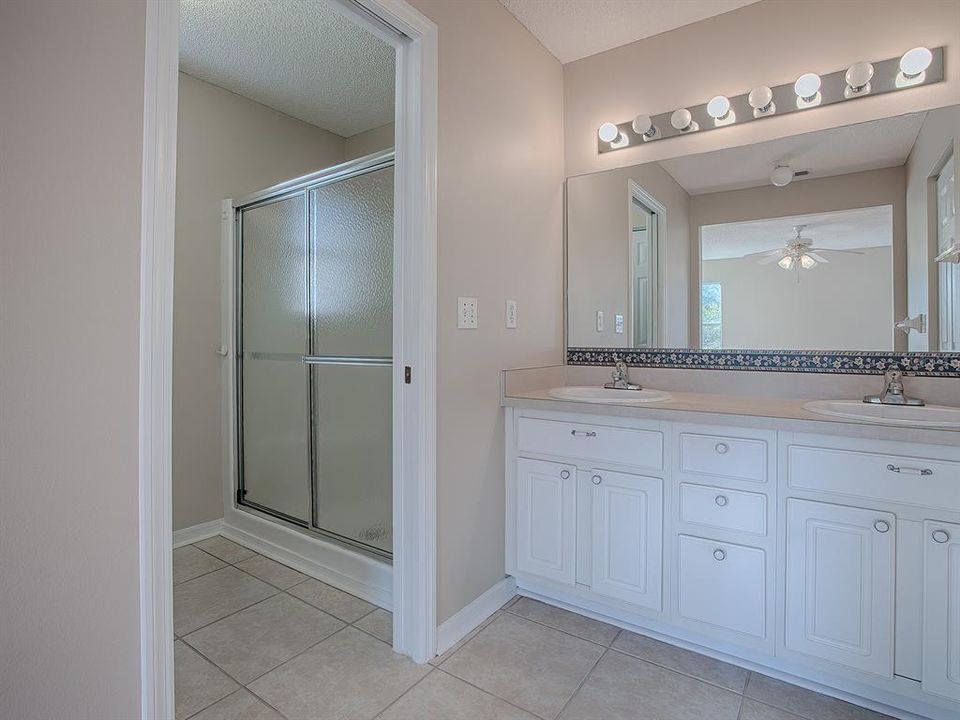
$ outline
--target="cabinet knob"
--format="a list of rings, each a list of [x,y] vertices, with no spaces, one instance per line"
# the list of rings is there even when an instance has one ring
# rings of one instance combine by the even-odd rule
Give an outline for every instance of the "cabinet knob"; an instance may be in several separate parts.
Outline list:
[[[932,538],[936,543],[941,544],[947,543],[950,539],[949,533],[944,530],[937,530],[932,533]]]
[[[889,523],[884,520],[877,520],[874,524],[875,530],[879,533],[885,533],[889,531],[890,527]]]
[[[566,470],[562,470],[560,473],[560,477],[563,479],[568,479],[570,476],[570,471]]]
[[[720,442],[715,445],[715,451],[719,454],[725,454],[729,451],[729,447],[725,442]]]
[[[602,479],[600,475],[596,474],[594,475],[593,475],[591,479],[593,484],[595,485],[599,485],[601,483]]]
[[[713,551],[713,556],[717,561],[721,561],[725,560],[726,554],[723,549],[718,548]]]
[[[715,499],[716,506],[725,507],[728,503],[728,498],[722,495],[717,495]]]

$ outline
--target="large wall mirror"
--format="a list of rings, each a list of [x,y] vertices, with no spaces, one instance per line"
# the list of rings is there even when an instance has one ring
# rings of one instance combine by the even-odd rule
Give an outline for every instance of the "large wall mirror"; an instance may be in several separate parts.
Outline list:
[[[953,106],[570,178],[567,182],[567,345],[571,349],[650,349],[810,351],[960,352],[960,254],[956,215],[960,192],[955,180],[954,152],[960,145],[960,106]]]

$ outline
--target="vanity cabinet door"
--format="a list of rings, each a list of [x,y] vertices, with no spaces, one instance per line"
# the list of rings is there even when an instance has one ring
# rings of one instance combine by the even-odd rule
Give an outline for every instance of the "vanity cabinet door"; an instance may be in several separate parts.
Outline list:
[[[517,463],[517,570],[573,586],[575,580],[576,518],[576,467],[571,465],[520,458]]]
[[[592,588],[594,592],[657,610],[662,608],[662,479],[603,470],[596,470],[589,475],[593,485],[592,506]]]
[[[896,517],[889,513],[817,502],[790,499],[787,503],[786,544],[786,646],[790,649],[884,677],[893,676],[894,574]]]
[[[929,521],[924,524],[925,533],[924,554],[924,610],[923,669],[922,686],[925,691],[960,701],[960,525]]]

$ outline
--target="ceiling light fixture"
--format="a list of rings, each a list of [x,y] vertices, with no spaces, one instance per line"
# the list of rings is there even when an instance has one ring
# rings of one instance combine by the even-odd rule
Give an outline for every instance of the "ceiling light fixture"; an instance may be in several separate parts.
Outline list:
[[[719,95],[712,98],[707,104],[707,113],[716,120],[722,120],[726,118],[730,111],[730,100],[725,96]]]
[[[769,86],[759,86],[752,89],[748,96],[748,103],[753,109],[754,118],[775,113],[776,109],[773,99],[773,92]]]

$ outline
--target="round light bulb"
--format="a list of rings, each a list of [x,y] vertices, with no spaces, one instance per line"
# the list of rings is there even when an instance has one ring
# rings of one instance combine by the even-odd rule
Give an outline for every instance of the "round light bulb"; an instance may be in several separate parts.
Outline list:
[[[653,128],[652,121],[649,115],[641,114],[636,116],[632,122],[632,129],[638,135],[650,137],[656,133],[656,130]]]
[[[671,116],[671,124],[677,131],[684,131],[690,128],[692,120],[692,114],[686,108],[674,111]]]
[[[728,98],[722,95],[718,95],[711,99],[707,104],[707,113],[713,118],[718,120],[726,117],[730,109],[730,102]]]
[[[789,165],[777,165],[771,174],[770,179],[773,185],[777,187],[783,187],[789,184],[794,179],[794,174]]]
[[[607,122],[601,125],[598,131],[598,135],[601,141],[611,143],[615,141],[621,135],[617,125]]]
[[[751,90],[748,96],[748,101],[751,107],[757,110],[763,111],[772,103],[773,97],[773,93],[770,87],[764,86],[760,86]]]
[[[794,258],[791,256],[785,256],[778,261],[778,265],[783,269],[788,270],[792,268],[794,264]]]
[[[820,76],[814,73],[805,73],[799,77],[795,83],[794,88],[796,95],[800,98],[806,100],[814,98],[820,90],[821,84],[821,80]]]
[[[909,78],[915,77],[926,70],[932,62],[932,53],[927,47],[915,47],[908,51],[901,57],[900,64],[900,69],[904,75]]]
[[[868,85],[874,74],[874,66],[868,62],[857,62],[848,68],[845,75],[845,81],[850,88],[856,91],[860,91]]]

